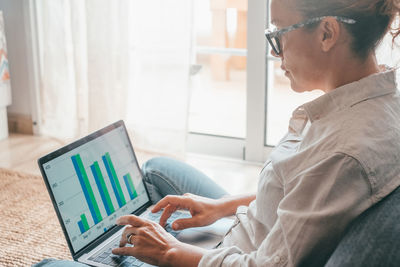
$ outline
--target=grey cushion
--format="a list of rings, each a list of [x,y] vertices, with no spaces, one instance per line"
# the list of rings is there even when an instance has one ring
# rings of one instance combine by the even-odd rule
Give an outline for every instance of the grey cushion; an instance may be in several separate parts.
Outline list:
[[[325,266],[327,267],[340,266],[349,266],[353,267],[360,266],[366,267],[373,266],[400,266],[400,188],[398,188],[384,199],[366,211],[351,224],[344,237],[339,244]]]

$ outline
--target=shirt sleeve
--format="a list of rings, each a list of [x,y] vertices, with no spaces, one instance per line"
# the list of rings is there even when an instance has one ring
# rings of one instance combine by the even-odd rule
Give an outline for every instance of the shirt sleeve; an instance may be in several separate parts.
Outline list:
[[[371,187],[368,179],[360,163],[352,157],[342,153],[335,153],[304,170],[288,180],[283,179],[285,194],[278,207],[277,213],[278,217],[274,226],[256,251],[247,254],[236,247],[223,248],[209,251],[202,257],[199,266],[285,266],[319,266],[324,264],[331,254],[341,238],[346,227],[352,220],[371,205]]]

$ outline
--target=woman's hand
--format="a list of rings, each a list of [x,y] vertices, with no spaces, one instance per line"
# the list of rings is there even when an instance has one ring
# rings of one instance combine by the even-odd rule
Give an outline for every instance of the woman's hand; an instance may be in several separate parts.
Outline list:
[[[179,219],[172,224],[172,228],[175,230],[179,230],[192,227],[196,227],[205,226],[211,224],[217,220],[225,216],[222,206],[223,202],[221,199],[216,200],[195,195],[187,193],[182,196],[171,195],[167,196],[162,199],[153,207],[152,212],[157,212],[164,209],[159,222],[161,226],[165,226],[165,224],[168,219],[176,210],[181,209],[189,210],[192,216],[191,218]]]
[[[197,266],[204,252],[204,250],[181,242],[176,239],[157,223],[133,215],[121,216],[117,221],[117,224],[122,225],[127,225],[123,232],[120,243],[120,248],[113,249],[112,253],[118,255],[133,256],[144,262],[159,266]],[[130,247],[124,247],[128,243],[127,236],[131,234],[130,243],[134,246]]]
[[[122,234],[119,246],[121,248],[117,248],[112,251],[115,254],[120,255],[133,256],[142,261],[155,265],[165,265],[166,260],[166,256],[171,249],[179,243],[173,236],[165,231],[159,224],[133,215],[121,216],[117,221],[117,225],[127,225]],[[128,243],[127,236],[127,235],[131,234],[130,243],[134,247],[124,247]]]

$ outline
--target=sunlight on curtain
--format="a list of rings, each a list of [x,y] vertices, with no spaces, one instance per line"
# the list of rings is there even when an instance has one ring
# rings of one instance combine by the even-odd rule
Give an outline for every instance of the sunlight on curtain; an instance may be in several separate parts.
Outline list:
[[[387,33],[377,50],[377,59],[380,64],[385,64],[391,67],[399,67],[400,69],[400,41],[398,40],[397,39],[395,43],[393,43],[393,38],[391,34],[392,33]],[[400,20],[398,17],[393,23],[392,28],[398,28],[400,25]]]
[[[192,1],[172,0],[121,0],[117,1],[107,0],[36,0],[36,6],[38,23],[41,93],[41,133],[60,138],[75,138],[100,128],[119,119],[124,119],[131,134],[134,147],[142,149],[180,155],[184,154],[187,128],[188,81],[192,39]]]

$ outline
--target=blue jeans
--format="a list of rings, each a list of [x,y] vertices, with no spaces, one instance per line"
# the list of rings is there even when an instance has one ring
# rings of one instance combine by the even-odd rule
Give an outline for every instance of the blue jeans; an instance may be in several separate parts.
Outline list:
[[[207,176],[198,170],[185,163],[173,159],[162,157],[158,157],[150,160],[143,164],[142,169],[144,175],[144,179],[150,195],[152,202],[156,203],[166,195],[181,195],[185,193],[190,193],[210,198],[216,199],[220,198],[228,193]]]
[[[158,157],[150,160],[143,164],[142,169],[144,180],[150,195],[152,202],[155,203],[167,195],[181,195],[185,193],[190,193],[202,196],[216,199],[228,194],[227,192],[207,176],[198,170],[185,163],[172,159],[164,157]],[[71,267],[88,266],[77,262],[51,259],[46,259],[32,266],[37,267],[54,267],[58,266],[67,267]]]

